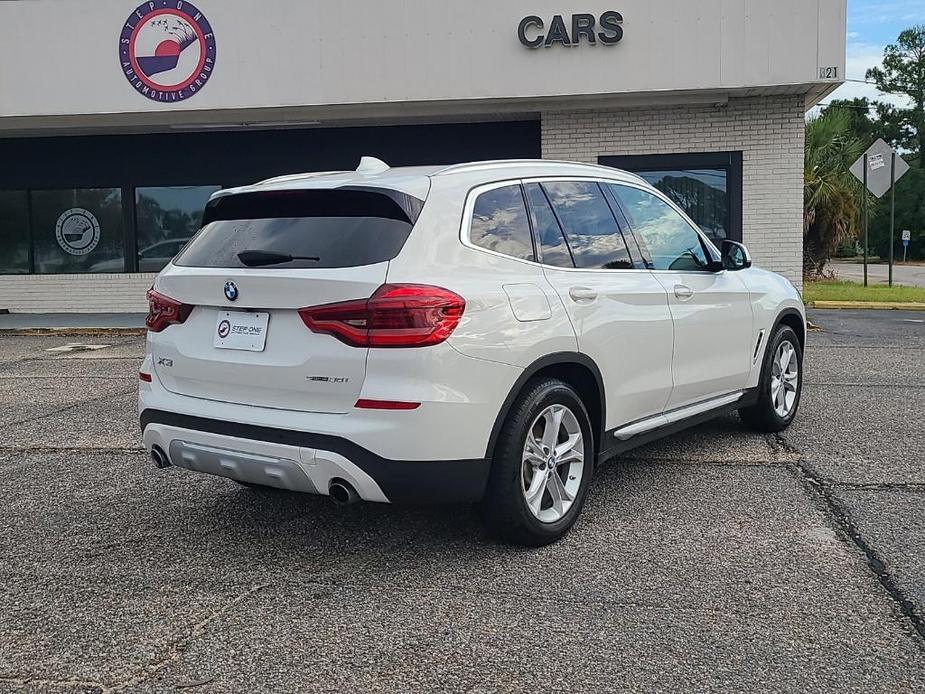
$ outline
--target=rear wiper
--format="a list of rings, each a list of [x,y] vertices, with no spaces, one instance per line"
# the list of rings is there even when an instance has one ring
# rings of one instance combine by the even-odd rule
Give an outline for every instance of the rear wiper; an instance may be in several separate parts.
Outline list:
[[[251,267],[257,267],[284,263],[296,260],[305,261],[319,261],[321,258],[314,256],[297,256],[269,251],[253,250],[247,250],[237,254],[238,259],[246,266]]]

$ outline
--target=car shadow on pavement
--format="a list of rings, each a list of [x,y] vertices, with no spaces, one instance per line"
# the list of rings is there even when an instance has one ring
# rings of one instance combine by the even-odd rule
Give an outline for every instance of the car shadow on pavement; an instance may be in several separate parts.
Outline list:
[[[272,554],[276,561],[301,563],[299,556],[329,555],[359,559],[370,554],[400,556],[407,560],[429,561],[428,557],[471,552],[478,555],[493,554],[490,547],[505,553],[538,551],[527,548],[515,548],[487,534],[481,525],[476,505],[396,505],[359,502],[348,506],[336,506],[328,497],[241,486],[231,481],[216,478],[196,479],[209,487],[207,493],[197,495],[196,505],[185,509],[189,522],[216,540],[224,558],[230,550],[246,561],[249,554]],[[685,473],[675,472],[698,462],[736,463],[741,462],[760,464],[769,461],[773,453],[766,438],[756,434],[743,435],[743,427],[736,416],[705,424],[601,464],[589,493],[585,511],[569,538],[586,531],[605,516],[608,523],[623,513],[622,502],[638,493],[639,476],[628,472],[639,466],[668,466],[658,478],[667,494],[675,484],[684,485]],[[168,474],[189,475],[184,471],[172,471]]]

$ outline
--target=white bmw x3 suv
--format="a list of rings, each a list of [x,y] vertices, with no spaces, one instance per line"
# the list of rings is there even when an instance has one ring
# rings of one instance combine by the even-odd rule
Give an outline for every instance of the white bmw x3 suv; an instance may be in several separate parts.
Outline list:
[[[752,266],[745,247],[727,240],[720,252],[673,202],[640,178],[608,167],[548,161],[498,161],[439,167],[394,168],[366,157],[356,171],[287,176],[214,194],[204,213],[202,229],[156,279],[149,297],[147,353],[140,374],[139,409],[144,445],[158,467],[174,466],[230,478],[239,482],[331,496],[338,502],[477,502],[489,528],[513,541],[535,546],[557,540],[572,526],[584,503],[596,466],[618,453],[735,409],[747,426],[766,432],[782,430],[792,422],[800,401],[806,320],[800,295],[787,279]]]

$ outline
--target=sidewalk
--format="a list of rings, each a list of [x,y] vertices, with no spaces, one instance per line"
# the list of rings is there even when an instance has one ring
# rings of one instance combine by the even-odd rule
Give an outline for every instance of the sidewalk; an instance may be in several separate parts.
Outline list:
[[[146,314],[139,313],[12,313],[10,314],[0,314],[0,332],[59,332],[63,333],[103,331],[125,331],[131,333],[143,331]]]

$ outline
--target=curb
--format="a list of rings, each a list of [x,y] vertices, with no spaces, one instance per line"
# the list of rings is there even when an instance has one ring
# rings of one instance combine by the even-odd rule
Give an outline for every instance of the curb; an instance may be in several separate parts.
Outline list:
[[[57,336],[61,337],[70,336],[142,336],[146,334],[146,328],[108,327],[83,328],[77,327],[63,327],[59,328],[37,327],[35,328],[6,328],[0,329],[0,336]]]
[[[822,309],[845,309],[890,310],[925,311],[925,303],[917,302],[902,303],[900,302],[872,302],[850,301],[814,301],[806,305],[811,308]]]

